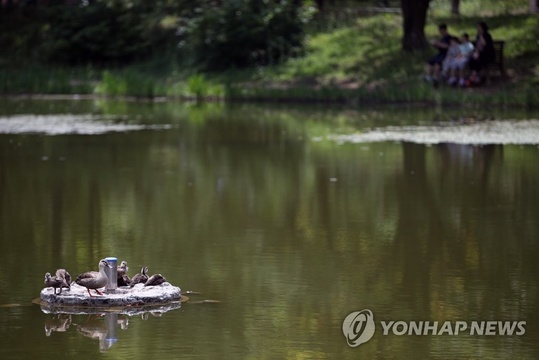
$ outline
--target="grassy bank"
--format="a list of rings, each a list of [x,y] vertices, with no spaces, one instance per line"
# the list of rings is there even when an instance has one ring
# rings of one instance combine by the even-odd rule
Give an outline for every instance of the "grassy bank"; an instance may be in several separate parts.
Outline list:
[[[397,102],[424,102],[440,104],[518,106],[539,107],[539,16],[516,14],[497,14],[481,15],[481,19],[488,23],[494,38],[506,41],[505,56],[508,78],[494,77],[490,85],[473,89],[456,89],[443,86],[437,90],[419,80],[426,58],[432,53],[404,53],[400,51],[401,27],[401,15],[397,13],[351,15],[331,21],[320,20],[309,33],[303,55],[278,65],[240,71],[236,70],[201,75],[192,69],[183,67],[175,61],[163,59],[122,69],[106,69],[82,68],[74,69],[25,66],[18,69],[0,69],[0,93],[7,94],[94,94],[106,96],[126,96],[188,98],[211,98],[241,101],[290,101],[346,103],[351,104]],[[431,9],[426,30],[428,37],[436,37],[438,23],[445,22],[453,34],[469,33],[475,35],[475,26],[478,16],[451,17],[443,7]]]

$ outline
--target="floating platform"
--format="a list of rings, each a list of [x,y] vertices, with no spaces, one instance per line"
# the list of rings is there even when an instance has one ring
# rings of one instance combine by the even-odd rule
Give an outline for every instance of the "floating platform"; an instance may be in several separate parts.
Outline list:
[[[111,292],[106,292],[103,288],[101,291],[103,295],[96,294],[94,290],[90,290],[93,295],[90,297],[86,288],[74,283],[71,285],[71,289],[64,288],[60,294],[55,294],[52,287],[42,289],[40,295],[42,311],[50,313],[85,313],[111,311],[128,314],[132,312],[137,308],[160,307],[170,310],[176,307],[180,307],[182,298],[180,288],[166,282],[162,284],[154,286],[145,286],[142,284],[138,284],[133,287],[119,287]]]

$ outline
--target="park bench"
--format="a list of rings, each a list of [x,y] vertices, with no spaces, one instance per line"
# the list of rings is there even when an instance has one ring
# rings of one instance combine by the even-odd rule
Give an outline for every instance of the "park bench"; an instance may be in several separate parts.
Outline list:
[[[486,75],[486,82],[490,84],[491,77],[494,72],[498,71],[501,78],[505,77],[504,53],[504,49],[505,41],[501,40],[494,40],[493,42],[495,53],[495,57],[493,61],[489,63],[485,69]]]

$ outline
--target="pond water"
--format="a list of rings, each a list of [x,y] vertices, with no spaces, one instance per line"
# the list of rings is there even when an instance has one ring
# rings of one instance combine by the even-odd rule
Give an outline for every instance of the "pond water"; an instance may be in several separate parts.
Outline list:
[[[78,359],[113,358],[289,358],[293,359],[402,358],[539,358],[539,114],[513,111],[447,111],[401,108],[353,110],[312,106],[289,108],[281,106],[157,103],[0,99],[0,323],[0,359],[52,359],[76,355]],[[64,266],[73,275],[97,268],[98,260],[108,255],[128,262],[132,276],[145,264],[151,273],[161,273],[173,284],[195,292],[179,309],[128,316],[123,314],[87,315],[48,314],[32,302],[43,287],[43,274]],[[471,327],[473,321],[525,321],[525,332],[518,335],[470,335],[469,329],[456,334],[396,335],[413,321],[464,322]],[[343,333],[343,321],[351,312],[368,309],[373,313],[376,329],[370,341],[350,348]],[[381,322],[402,321],[398,327],[385,334]]]

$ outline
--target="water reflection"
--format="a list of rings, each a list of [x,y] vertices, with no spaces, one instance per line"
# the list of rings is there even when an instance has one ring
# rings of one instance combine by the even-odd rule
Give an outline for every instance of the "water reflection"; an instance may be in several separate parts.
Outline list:
[[[46,336],[51,336],[52,332],[66,332],[72,324],[72,314],[56,314],[47,319],[44,326],[45,330]]]
[[[93,339],[97,339],[99,343],[99,349],[102,353],[115,344],[118,340],[116,333],[116,329],[118,320],[118,314],[112,313],[107,313],[103,315],[104,319],[93,316],[89,317],[83,322],[76,326],[78,332],[82,335]]]
[[[119,342],[117,331],[119,327],[122,330],[128,330],[130,316],[140,316],[142,320],[147,320],[149,316],[158,317],[162,317],[164,313],[180,307],[181,303],[175,303],[159,307],[127,309],[113,312],[104,312],[98,309],[64,308],[60,309],[42,304],[41,308],[43,312],[50,315],[45,321],[44,327],[46,336],[50,337],[53,332],[64,333],[70,329],[75,329],[78,334],[94,339],[98,339],[98,347],[100,352],[104,352]]]

